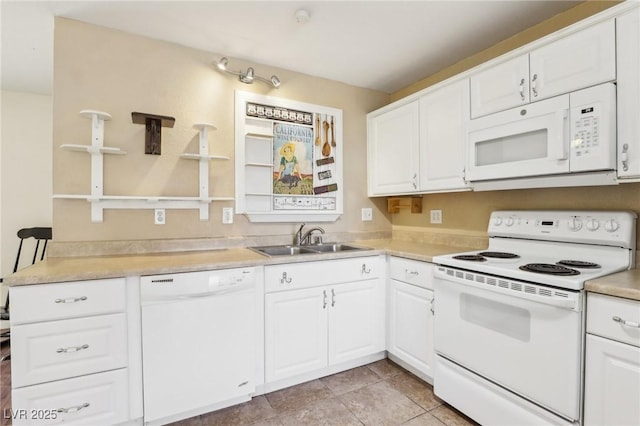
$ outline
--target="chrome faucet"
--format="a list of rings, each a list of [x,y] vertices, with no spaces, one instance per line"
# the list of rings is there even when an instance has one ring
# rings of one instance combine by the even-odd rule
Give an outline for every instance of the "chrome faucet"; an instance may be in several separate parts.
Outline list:
[[[311,245],[311,239],[312,235],[315,231],[319,231],[321,234],[325,233],[324,229],[320,227],[315,227],[310,229],[305,233],[303,235],[303,229],[306,224],[302,224],[296,233],[294,237],[294,245]],[[322,238],[320,235],[316,237],[315,244],[322,244]]]

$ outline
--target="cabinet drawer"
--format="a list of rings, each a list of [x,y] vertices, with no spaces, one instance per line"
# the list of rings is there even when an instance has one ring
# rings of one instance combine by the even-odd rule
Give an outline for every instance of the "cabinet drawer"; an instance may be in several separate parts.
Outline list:
[[[433,289],[433,264],[429,263],[396,257],[390,257],[390,278],[424,288]]]
[[[15,325],[28,323],[121,312],[125,311],[125,281],[123,277],[116,279],[110,279],[74,282],[10,287],[11,315],[11,324]]]
[[[304,262],[292,264],[274,265],[265,267],[265,291],[270,292],[311,287],[364,280],[381,277],[383,273],[384,264],[379,256],[364,257],[312,262]]]
[[[120,423],[128,420],[128,373],[126,368],[118,370],[12,390],[12,403],[13,425],[17,426],[26,425],[53,425],[57,424],[86,425],[108,425]]]
[[[638,326],[640,323],[640,302],[636,301],[593,293],[588,293],[587,302],[587,332],[593,334],[608,338],[625,343],[640,347],[640,329]],[[622,322],[627,320],[627,325]]]
[[[126,317],[124,313],[76,319],[55,321],[11,327],[12,363],[12,386],[16,388],[56,380],[125,367],[127,363],[127,350]]]

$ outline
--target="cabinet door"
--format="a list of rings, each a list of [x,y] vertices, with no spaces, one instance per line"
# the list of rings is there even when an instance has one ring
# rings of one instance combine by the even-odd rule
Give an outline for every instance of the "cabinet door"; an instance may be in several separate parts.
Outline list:
[[[329,296],[323,287],[266,294],[265,299],[265,376],[266,382],[271,382],[325,367],[327,363],[327,311],[329,307]]]
[[[426,376],[433,378],[433,367],[434,351],[432,302],[433,298],[433,292],[429,290],[395,280],[390,280],[389,340],[388,351]]]
[[[471,103],[471,117],[474,118],[521,105],[529,102],[529,62],[528,55],[522,55],[479,72],[470,77]]]
[[[364,281],[337,285],[329,288],[330,297],[329,324],[329,364],[335,364],[385,350],[384,315],[384,285],[378,278]]]
[[[419,132],[419,105],[417,100],[409,104],[404,105],[378,115],[369,115],[368,120],[368,184],[369,196],[398,194],[414,192],[418,190]]]
[[[531,101],[543,99],[616,79],[615,60],[615,30],[614,19],[611,20],[598,24],[561,39],[535,50],[530,53],[530,91]]]
[[[437,90],[428,94],[420,99],[420,191],[461,189],[466,187],[464,179],[464,145],[467,133],[467,126],[469,119],[469,81],[465,79]]]
[[[640,366],[640,348],[592,335],[587,334],[586,343],[585,394],[585,425],[637,425],[640,420]]]
[[[617,25],[617,78],[618,160],[618,176],[622,178],[640,177],[640,119],[640,81],[638,77],[640,73],[640,10],[636,9],[616,19]]]

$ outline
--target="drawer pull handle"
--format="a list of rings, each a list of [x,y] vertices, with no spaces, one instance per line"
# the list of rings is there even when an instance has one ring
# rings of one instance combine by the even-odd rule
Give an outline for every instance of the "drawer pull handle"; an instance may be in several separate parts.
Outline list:
[[[362,266],[361,273],[364,274],[368,274],[372,271],[371,270],[370,268],[367,268],[366,264],[362,264]]]
[[[84,345],[72,347],[64,348],[58,348],[56,352],[59,353],[68,353],[77,352],[81,350],[88,349],[89,345],[88,344],[84,344]]]
[[[85,301],[88,299],[87,296],[81,296],[83,297],[69,298],[61,299],[57,299],[56,298],[55,303],[74,303],[78,302]]]
[[[621,324],[629,327],[640,328],[640,323],[624,320],[621,318],[617,316],[613,316],[615,317],[612,317],[612,320]]]
[[[413,271],[406,269],[405,268],[405,273],[409,275],[419,276],[419,272],[417,271]]]
[[[281,284],[287,283],[288,284],[292,282],[292,278],[287,276],[287,272],[283,272],[281,280],[280,279]]]
[[[326,309],[327,305],[327,294],[326,290],[323,290],[323,309]]]
[[[86,403],[76,406],[65,408],[61,408],[57,409],[57,412],[62,413],[70,413],[77,412],[81,410],[90,406],[90,405],[87,401]]]

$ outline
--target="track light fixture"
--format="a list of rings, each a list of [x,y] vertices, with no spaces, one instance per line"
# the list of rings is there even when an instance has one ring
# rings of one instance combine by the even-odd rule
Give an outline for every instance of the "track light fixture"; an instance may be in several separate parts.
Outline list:
[[[216,64],[217,68],[221,71],[238,76],[238,80],[246,84],[252,84],[256,80],[260,81],[273,86],[274,88],[278,88],[281,84],[279,78],[275,75],[273,75],[268,79],[255,75],[254,67],[247,68],[246,72],[241,71],[243,70],[237,71],[231,70],[227,68],[228,64],[228,58],[222,57]]]

